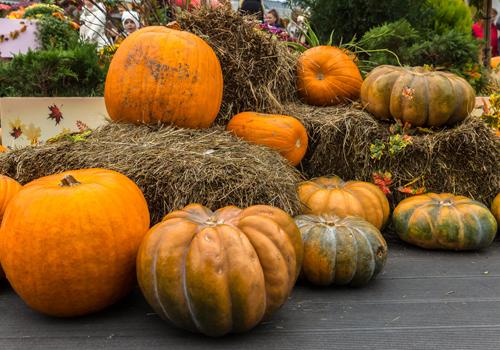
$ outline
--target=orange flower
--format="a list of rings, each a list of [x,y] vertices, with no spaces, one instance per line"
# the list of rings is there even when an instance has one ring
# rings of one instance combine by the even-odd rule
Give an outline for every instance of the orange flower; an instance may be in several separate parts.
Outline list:
[[[80,26],[80,25],[75,22],[71,21],[70,24],[71,27],[75,30],[79,30]]]
[[[65,18],[64,15],[60,12],[53,12],[52,15],[53,17],[58,18],[62,20],[66,19]]]

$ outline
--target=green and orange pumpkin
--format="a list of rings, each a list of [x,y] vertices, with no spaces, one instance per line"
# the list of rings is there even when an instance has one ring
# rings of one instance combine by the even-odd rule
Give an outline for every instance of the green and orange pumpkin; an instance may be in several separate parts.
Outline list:
[[[301,213],[306,214],[320,215],[322,214],[333,215],[342,217],[351,216],[357,216],[363,218],[375,226],[380,230],[386,223],[390,214],[389,202],[383,192],[375,185],[367,182],[357,181],[344,181],[336,175],[331,177],[321,177],[300,183],[298,187],[298,196],[303,208]]]
[[[359,97],[361,87],[363,80],[360,72],[353,60],[345,51],[339,48],[331,46],[317,46],[307,50],[299,57],[297,73],[297,86],[299,95],[307,104],[319,106],[326,106],[333,105],[351,100],[355,100]]]
[[[78,316],[98,311],[112,304],[129,292],[135,281],[135,259],[141,242],[149,227],[149,214],[147,205],[141,190],[127,177],[114,171],[99,169],[84,169],[66,172],[37,179],[25,185],[10,202],[5,212],[0,232],[0,257],[6,277],[18,295],[32,308],[47,315],[62,317]]]
[[[497,227],[496,220],[487,207],[481,203],[464,196],[458,196],[447,193],[440,194],[432,193],[410,197],[400,202],[393,212],[393,222],[394,228],[402,240],[420,247],[430,249],[461,250],[474,250],[488,247],[495,238]]]
[[[193,128],[206,128],[212,125],[219,111],[222,100],[223,82],[222,72],[219,61],[211,47],[199,37],[187,32],[159,26],[149,26],[135,32],[125,39],[112,59],[106,79],[104,97],[109,116],[115,121],[137,123],[170,123],[180,127]]]
[[[295,221],[301,232],[304,243],[304,256],[301,275],[307,280],[316,285],[340,285],[361,286],[366,284],[376,276],[383,268],[386,262],[388,249],[385,240],[377,228],[363,219],[356,217],[348,217],[342,218],[330,215],[303,215],[295,217]]]
[[[234,116],[228,123],[227,129],[237,136],[249,142],[269,147],[276,150],[294,166],[298,165],[306,153],[308,142],[307,131],[302,123],[297,119],[291,116],[281,115],[265,114],[254,112],[243,112]]]
[[[232,332],[241,332],[251,329],[263,319],[268,317],[286,301],[294,285],[302,264],[303,246],[300,233],[292,218],[280,209],[265,205],[253,206],[243,209],[231,206],[220,209],[214,212],[199,204],[192,204],[169,214],[149,231],[142,244],[137,259],[137,274],[140,287],[147,301],[160,316],[181,328],[211,336],[220,336]]]
[[[22,186],[18,182],[11,178],[0,174],[0,225],[2,221],[4,213],[9,203],[16,194],[21,190]],[[4,274],[0,264],[0,279],[5,275]],[[1,259],[0,262],[1,264]]]
[[[437,71],[431,71],[422,67],[407,68],[384,65],[376,68],[368,74],[361,88],[361,101],[366,110],[379,119],[385,120],[392,119],[400,120],[403,124],[408,123],[414,126],[434,126],[453,125],[465,119],[475,107],[475,92],[466,80],[452,73]]]

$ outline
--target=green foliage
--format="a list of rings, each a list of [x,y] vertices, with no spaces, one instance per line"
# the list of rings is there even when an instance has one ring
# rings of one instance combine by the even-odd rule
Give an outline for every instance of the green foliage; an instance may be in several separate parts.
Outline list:
[[[435,33],[441,35],[451,30],[455,30],[464,33],[470,33],[472,25],[472,17],[470,9],[464,0],[429,0],[427,5],[431,8],[433,15],[433,25],[431,28]]]
[[[68,21],[50,16],[51,17],[43,17],[39,20],[37,36],[43,50],[56,49],[69,49],[77,45],[79,38],[79,33],[71,27]]]
[[[69,50],[30,51],[26,54],[17,55],[9,62],[0,63],[0,96],[89,96],[102,95],[105,72],[99,64],[95,45],[89,44],[82,44]]]
[[[58,6],[49,4],[35,4],[35,5],[28,7],[25,12],[23,16],[23,18],[38,18],[46,16],[51,16],[53,12],[58,12],[62,13],[63,9]]]
[[[337,43],[341,41],[349,41],[355,36],[359,38],[366,32],[372,28],[386,22],[392,22],[406,17],[410,23],[423,23],[428,21],[428,8],[424,8],[424,5],[427,0],[387,0],[385,1],[373,0],[294,0],[291,4],[310,8],[311,12],[311,20],[312,24],[319,36],[324,39],[328,38],[329,34],[334,31],[333,41]]]

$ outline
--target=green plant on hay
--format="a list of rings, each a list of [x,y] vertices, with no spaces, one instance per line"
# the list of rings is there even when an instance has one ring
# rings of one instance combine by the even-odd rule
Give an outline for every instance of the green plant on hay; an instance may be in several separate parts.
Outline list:
[[[489,108],[485,102],[483,105],[483,113],[481,117],[485,123],[487,125],[492,128],[495,133],[500,137],[500,93],[495,93],[490,96],[489,100],[490,102]]]

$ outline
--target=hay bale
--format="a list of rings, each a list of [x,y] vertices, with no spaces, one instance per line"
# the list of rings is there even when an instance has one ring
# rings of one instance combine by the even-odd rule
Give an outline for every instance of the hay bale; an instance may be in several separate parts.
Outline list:
[[[243,207],[254,204],[267,204],[276,206],[294,215],[298,213],[299,206],[296,191],[296,185],[301,179],[300,173],[292,167],[276,152],[264,147],[252,145],[233,137],[229,133],[219,130],[193,130],[164,127],[133,126],[122,124],[110,124],[93,132],[86,142],[61,141],[36,147],[28,147],[0,155],[0,173],[10,176],[24,184],[38,177],[73,169],[97,167],[119,171],[135,181],[144,193],[149,206],[153,222],[157,222],[169,211],[180,208],[189,203],[198,202],[214,209],[227,205],[234,205]]]
[[[298,104],[290,104],[285,107],[287,113],[300,119],[308,130],[310,138],[309,149],[301,165],[305,174],[309,177],[314,177],[332,174],[336,174],[345,179],[357,179],[372,182],[372,174],[379,170],[392,172],[394,184],[393,189],[395,203],[407,196],[397,192],[397,188],[423,176],[427,190],[438,192],[448,192],[468,196],[489,205],[500,188],[500,140],[478,117],[470,117],[456,127],[437,132],[425,133],[418,133],[412,136],[412,143],[401,152],[391,156],[386,153],[379,161],[371,158],[370,146],[376,139],[387,140],[390,135],[389,123],[380,122],[364,111],[348,106],[319,108]]]
[[[224,80],[223,100],[220,114],[216,121],[220,125],[225,125],[233,115],[243,111],[276,112],[282,111],[282,102],[296,100],[295,76],[297,57],[283,43],[271,38],[271,35],[256,29],[251,17],[244,17],[230,9],[230,5],[211,10],[203,9],[190,12],[184,11],[178,14],[176,19],[183,29],[191,32],[203,38],[214,50],[221,63]]]

